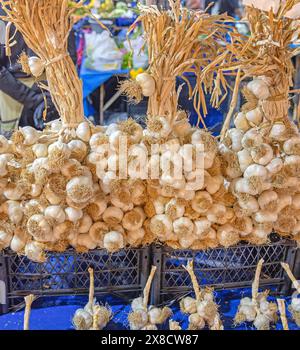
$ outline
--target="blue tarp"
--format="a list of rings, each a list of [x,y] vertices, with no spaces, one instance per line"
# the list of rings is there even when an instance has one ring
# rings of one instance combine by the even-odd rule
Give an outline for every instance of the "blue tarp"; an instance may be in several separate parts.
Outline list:
[[[74,314],[77,309],[83,306],[87,303],[87,297],[59,297],[55,298],[39,299],[34,302],[30,320],[30,329],[35,330],[69,330],[73,329],[71,321]],[[244,324],[238,327],[233,327],[233,319],[235,314],[241,297],[250,296],[250,289],[244,289],[242,290],[228,290],[216,292],[216,300],[219,305],[219,310],[226,330],[234,329],[237,330],[251,330],[254,328],[249,324]],[[123,301],[110,297],[101,300],[104,305],[107,301],[112,306],[113,318],[105,329],[114,330],[128,329],[127,317],[130,310],[130,305],[125,305]],[[0,316],[0,330],[21,330],[23,326],[24,311],[13,313]],[[172,319],[180,322],[181,326],[186,330],[188,322],[187,315],[183,315],[178,308],[178,303],[172,305],[173,314]],[[287,312],[290,330],[300,330],[291,319],[291,315]],[[273,329],[282,330],[280,319]],[[286,309],[291,299],[286,298]],[[160,327],[163,329],[169,329],[167,324]],[[275,297],[269,297],[274,301]]]

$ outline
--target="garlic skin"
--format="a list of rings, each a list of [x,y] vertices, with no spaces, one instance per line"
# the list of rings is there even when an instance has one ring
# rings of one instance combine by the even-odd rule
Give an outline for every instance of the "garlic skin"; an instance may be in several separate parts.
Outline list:
[[[44,212],[45,217],[53,220],[57,223],[62,223],[65,221],[66,217],[65,213],[62,207],[60,206],[50,206],[46,208]]]
[[[145,72],[137,75],[136,79],[137,83],[141,86],[143,95],[146,97],[149,97],[153,95],[155,91],[155,81],[153,77],[149,74]]]
[[[203,330],[201,329],[205,328],[205,322],[203,318],[197,313],[191,313],[188,319],[189,323],[189,330]]]

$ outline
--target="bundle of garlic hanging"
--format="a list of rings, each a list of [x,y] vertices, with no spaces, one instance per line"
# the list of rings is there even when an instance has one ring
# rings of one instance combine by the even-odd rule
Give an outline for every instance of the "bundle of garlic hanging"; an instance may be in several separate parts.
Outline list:
[[[300,298],[297,297],[300,292],[300,284],[296,279],[291,270],[288,264],[284,263],[281,263],[282,266],[291,280],[294,288],[295,288],[297,292],[297,296],[293,296],[291,302],[291,304],[289,306],[289,310],[291,313],[294,320],[298,327],[299,325],[300,327]]]
[[[276,323],[278,317],[277,314],[277,307],[276,303],[268,302],[267,298],[268,294],[268,291],[259,293],[258,291],[259,285],[259,279],[263,263],[263,258],[258,263],[256,270],[255,277],[252,286],[252,298],[245,297],[241,299],[237,312],[235,316],[234,323],[238,325],[244,322],[251,322],[257,330],[269,330],[272,323]]]
[[[157,326],[162,324],[171,316],[172,312],[168,307],[159,308],[154,306],[148,306],[149,298],[150,291],[153,278],[156,271],[156,266],[152,266],[151,271],[149,276],[143,293],[143,297],[136,298],[132,301],[131,306],[132,311],[128,316],[129,325],[131,330],[157,330]]]
[[[81,252],[99,247],[114,252],[128,245],[140,246],[146,233],[143,228],[145,216],[142,206],[145,202],[145,187],[142,181],[135,179],[131,181],[115,181],[115,174],[118,178],[121,138],[127,136],[128,146],[132,147],[140,142],[143,133],[141,127],[130,119],[126,122],[105,127],[96,127],[85,121],[83,116],[81,84],[67,51],[67,37],[73,21],[72,14],[80,4],[57,1],[41,0],[37,6],[29,5],[27,0],[17,0],[13,6],[3,5],[8,21],[12,22],[23,35],[26,42],[39,56],[40,63],[44,66],[53,100],[63,120],[51,122],[44,131],[40,132],[30,127],[21,128],[14,133],[10,142],[1,136],[0,143],[0,186],[2,195],[0,205],[0,250],[10,246],[13,251],[27,255],[30,259],[41,262],[45,261],[45,251],[63,251],[70,246]],[[36,40],[36,33],[39,33],[40,40]],[[65,27],[58,24],[65,23]],[[24,11],[24,16],[19,20]]]
[[[289,0],[281,5],[276,13],[266,12],[250,7],[246,9],[251,32],[250,38],[246,42],[238,37],[228,47],[228,56],[224,57],[224,64],[217,67],[218,72],[213,95],[217,101],[216,95],[220,93],[219,82],[229,65],[238,72],[232,105],[224,124],[221,143],[219,149],[222,160],[223,175],[229,183],[229,189],[235,197],[237,202],[234,209],[237,219],[232,222],[233,228],[237,230],[241,239],[258,244],[267,242],[268,236],[273,230],[284,236],[290,236],[297,240],[299,236],[299,211],[297,207],[299,194],[298,190],[300,181],[299,172],[300,161],[299,150],[300,134],[293,122],[288,119],[289,97],[289,90],[292,84],[293,68],[291,58],[296,52],[290,47],[291,38],[296,31],[291,19],[285,17],[289,10],[296,4],[296,0]],[[234,108],[240,81],[246,78],[251,80],[242,91],[246,100],[241,110],[234,119],[234,128],[228,129]]]
[[[214,300],[213,290],[208,288],[200,289],[196,276],[193,269],[193,262],[192,260],[187,263],[187,267],[183,266],[184,268],[189,274],[191,278],[193,287],[195,294],[195,298],[189,297],[190,296],[183,298],[180,302],[180,308],[183,314],[189,314],[189,323],[188,330],[199,330],[203,329],[207,326],[212,330],[224,330],[218,310],[218,306]]]
[[[90,277],[89,298],[88,302],[83,309],[78,309],[75,313],[72,320],[73,325],[76,330],[101,330],[105,328],[112,316],[112,312],[109,306],[102,306],[97,303],[94,297],[94,271],[91,267],[88,270]]]

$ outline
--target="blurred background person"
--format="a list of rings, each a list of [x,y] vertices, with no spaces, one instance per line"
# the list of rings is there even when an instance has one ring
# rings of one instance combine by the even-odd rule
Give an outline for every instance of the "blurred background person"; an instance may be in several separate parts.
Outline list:
[[[6,24],[3,20],[0,20],[0,133],[8,137],[19,126],[32,126],[41,130],[44,126],[43,114],[47,105],[46,116],[46,122],[59,118],[58,113],[51,99],[50,93],[40,88],[37,81],[31,76],[23,72],[19,59],[21,54],[24,53],[29,57],[36,56],[26,45],[21,34],[17,32],[15,27],[11,26],[9,35],[14,38],[14,43],[11,47],[11,55],[9,58],[6,54],[5,42]],[[71,33],[69,40],[69,52],[76,65],[76,46],[74,33]],[[0,15],[5,16],[5,12],[0,7]],[[41,75],[41,80],[45,79],[45,76]],[[45,80],[43,84],[47,84]]]

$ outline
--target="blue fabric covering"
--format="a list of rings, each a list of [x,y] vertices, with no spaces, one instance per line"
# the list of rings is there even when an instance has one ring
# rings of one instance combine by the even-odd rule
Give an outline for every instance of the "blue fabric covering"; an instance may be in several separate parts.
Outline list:
[[[70,296],[66,297],[49,298],[45,299],[41,298],[34,302],[34,307],[31,314],[30,321],[30,329],[35,330],[69,330],[73,329],[71,321],[74,314],[77,309],[84,306],[87,302],[87,297]],[[220,307],[219,308],[226,331],[231,329],[240,330],[252,330],[253,328],[250,324],[246,324],[236,327],[233,326],[233,319],[237,309],[241,297],[250,296],[250,289],[245,289],[241,290],[228,290],[216,292],[216,300]],[[130,311],[130,305],[125,305],[123,301],[112,297],[108,297],[100,300],[103,304],[108,303],[111,305],[114,317],[108,325],[106,329],[111,330],[117,330],[128,329],[127,316]],[[0,316],[0,330],[21,330],[23,326],[24,311],[13,313]],[[178,308],[178,302],[172,305],[173,314],[172,319],[180,322],[181,326],[186,330],[188,323],[187,316],[182,314]],[[291,315],[287,312],[290,330],[300,330],[291,319]],[[282,330],[280,319],[273,329]],[[290,298],[286,298],[286,309],[290,302]],[[160,327],[163,329],[169,329],[167,324]],[[270,297],[270,300],[275,301],[275,297]]]
[[[80,71],[80,77],[82,81],[83,85],[84,110],[85,117],[96,114],[93,108],[90,104],[87,98],[89,94],[90,94],[99,87],[112,77],[113,75],[118,74],[124,74],[128,73],[128,70],[121,70],[107,71],[103,72],[87,69],[84,62],[83,60]]]

